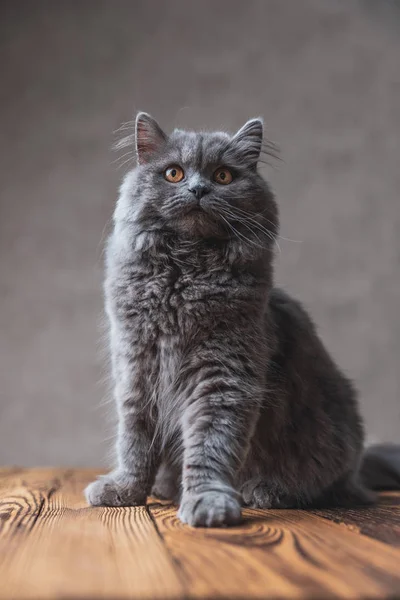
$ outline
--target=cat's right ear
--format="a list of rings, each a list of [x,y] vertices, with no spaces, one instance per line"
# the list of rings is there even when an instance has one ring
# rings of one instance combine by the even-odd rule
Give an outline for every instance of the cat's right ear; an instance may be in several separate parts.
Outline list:
[[[144,164],[148,162],[154,154],[158,153],[165,144],[167,140],[167,137],[156,121],[148,114],[144,112],[139,112],[136,118],[135,133],[137,159],[139,164]]]

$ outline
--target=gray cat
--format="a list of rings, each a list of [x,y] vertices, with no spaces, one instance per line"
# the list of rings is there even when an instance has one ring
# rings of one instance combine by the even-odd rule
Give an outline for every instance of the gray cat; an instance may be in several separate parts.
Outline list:
[[[262,508],[308,507],[328,504],[371,503],[374,495],[363,486],[359,472],[363,446],[363,429],[353,385],[338,369],[317,335],[312,321],[301,304],[273,285],[274,242],[278,231],[278,209],[271,190],[256,168],[263,149],[263,125],[260,119],[249,120],[233,137],[225,133],[199,133],[176,130],[168,137],[148,114],[140,113],[136,120],[137,167],[123,181],[114,217],[114,228],[107,246],[105,292],[118,419],[117,468],[86,487],[86,498],[91,505],[120,506],[144,504],[149,493],[179,502],[179,518],[192,526],[222,526],[240,522],[242,504]]]

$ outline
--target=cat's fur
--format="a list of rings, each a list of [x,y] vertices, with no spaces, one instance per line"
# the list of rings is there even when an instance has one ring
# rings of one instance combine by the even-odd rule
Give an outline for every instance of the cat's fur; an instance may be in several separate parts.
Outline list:
[[[114,228],[107,246],[105,293],[109,322],[116,405],[119,417],[116,470],[89,485],[85,493],[91,505],[142,505],[150,492],[180,502],[180,520],[194,526],[232,525],[240,520],[242,503],[255,507],[303,507],[325,503],[365,503],[372,497],[359,481],[358,473],[363,444],[363,428],[353,386],[333,362],[317,335],[313,323],[301,304],[273,285],[273,250],[278,228],[278,209],[271,190],[256,169],[262,147],[263,128],[261,119],[250,120],[234,137],[224,133],[198,133],[176,130],[168,137],[150,116],[140,112],[135,125],[138,166],[125,177],[114,217]],[[229,166],[235,177],[228,186],[213,182],[213,173],[220,166]],[[169,183],[163,175],[170,165],[181,165],[186,175],[180,183]],[[201,201],[191,190],[200,185]]]

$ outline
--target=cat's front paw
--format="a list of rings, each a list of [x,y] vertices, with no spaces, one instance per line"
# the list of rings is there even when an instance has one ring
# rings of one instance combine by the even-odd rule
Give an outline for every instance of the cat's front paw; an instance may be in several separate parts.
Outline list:
[[[194,527],[220,527],[239,524],[241,520],[241,507],[237,498],[225,492],[213,491],[208,491],[199,494],[189,493],[184,494],[182,500],[178,514],[179,519],[184,523]]]
[[[87,486],[85,490],[85,495],[87,502],[93,506],[129,506],[142,505],[146,503],[147,493],[131,476],[118,472],[113,472],[101,477]]]

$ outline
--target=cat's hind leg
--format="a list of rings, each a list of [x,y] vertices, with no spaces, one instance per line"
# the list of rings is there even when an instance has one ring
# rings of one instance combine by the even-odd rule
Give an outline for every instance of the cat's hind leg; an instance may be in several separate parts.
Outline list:
[[[243,484],[241,490],[244,505],[252,508],[273,509],[315,508],[330,507],[344,507],[365,506],[373,504],[376,499],[376,495],[361,484],[352,474],[337,481],[325,490],[319,492],[299,489],[294,493],[290,493],[282,486],[265,477],[254,477]]]
[[[352,474],[337,481],[315,499],[312,501],[312,506],[316,508],[335,507],[345,507],[349,508],[359,506],[366,506],[374,504],[377,499],[376,493],[366,488],[356,476]]]
[[[288,493],[281,487],[266,477],[256,476],[246,481],[241,488],[241,492],[244,505],[252,508],[269,509],[298,508],[304,506],[304,500],[301,495],[296,496]]]

